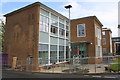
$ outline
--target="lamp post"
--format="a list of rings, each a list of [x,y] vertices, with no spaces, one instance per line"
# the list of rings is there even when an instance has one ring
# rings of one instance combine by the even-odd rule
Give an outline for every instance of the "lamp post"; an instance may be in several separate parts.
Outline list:
[[[69,61],[71,57],[71,47],[70,40],[71,42],[70,37],[70,8],[72,8],[72,6],[70,5],[65,6],[66,9],[69,9]]]

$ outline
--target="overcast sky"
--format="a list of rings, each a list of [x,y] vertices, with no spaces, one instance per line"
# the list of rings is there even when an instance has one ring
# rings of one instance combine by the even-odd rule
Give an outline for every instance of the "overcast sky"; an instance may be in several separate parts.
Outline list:
[[[41,2],[47,6],[53,9],[67,17],[68,17],[68,10],[65,9],[64,6],[70,4],[73,6],[71,10],[71,19],[79,18],[89,16],[95,16],[93,15],[97,16],[100,21],[103,25],[103,27],[106,27],[111,29],[113,33],[112,36],[114,37],[118,36],[118,27],[117,29],[118,23],[118,0],[41,0],[39,1]],[[2,7],[2,9],[0,9],[0,14],[2,15],[18,9],[32,3],[36,1],[38,1],[40,0],[23,0],[26,2],[19,2],[22,0],[1,0],[2,2],[1,4],[0,2],[0,7]],[[120,20],[119,23],[120,25]]]

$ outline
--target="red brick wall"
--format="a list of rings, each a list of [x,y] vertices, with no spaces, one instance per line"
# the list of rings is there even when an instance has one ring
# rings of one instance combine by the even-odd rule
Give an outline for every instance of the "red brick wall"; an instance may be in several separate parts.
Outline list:
[[[38,40],[39,30],[38,32],[39,28],[39,14],[40,6],[33,6],[28,8],[11,15],[10,15],[6,17],[6,21],[5,38],[5,50],[4,52],[8,54],[8,63],[11,64],[12,64],[12,59],[13,57],[17,57],[18,59],[25,60],[31,55],[31,57],[32,55],[34,59],[35,57],[35,61],[33,62],[35,65],[39,62],[37,61],[38,59]],[[23,64],[27,64],[25,63],[27,62],[23,61]]]

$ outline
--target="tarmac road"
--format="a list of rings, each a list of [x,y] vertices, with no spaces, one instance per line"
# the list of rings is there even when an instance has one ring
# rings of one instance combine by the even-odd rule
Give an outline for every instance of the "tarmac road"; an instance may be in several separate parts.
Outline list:
[[[114,80],[118,79],[117,80],[119,79],[120,80],[120,75],[80,75],[76,74],[78,75],[74,74],[53,74],[43,73],[29,72],[13,71],[9,70],[3,70],[2,75],[3,78],[75,78],[73,79],[78,78],[109,78],[113,80],[116,79]]]

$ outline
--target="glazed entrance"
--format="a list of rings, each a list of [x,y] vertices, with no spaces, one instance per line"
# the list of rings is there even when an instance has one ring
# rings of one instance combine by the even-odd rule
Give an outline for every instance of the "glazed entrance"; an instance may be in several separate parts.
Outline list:
[[[84,58],[88,57],[88,46],[89,42],[72,42],[71,45],[71,58]],[[88,62],[88,60],[84,59],[86,60],[82,60],[80,64],[87,64]]]

